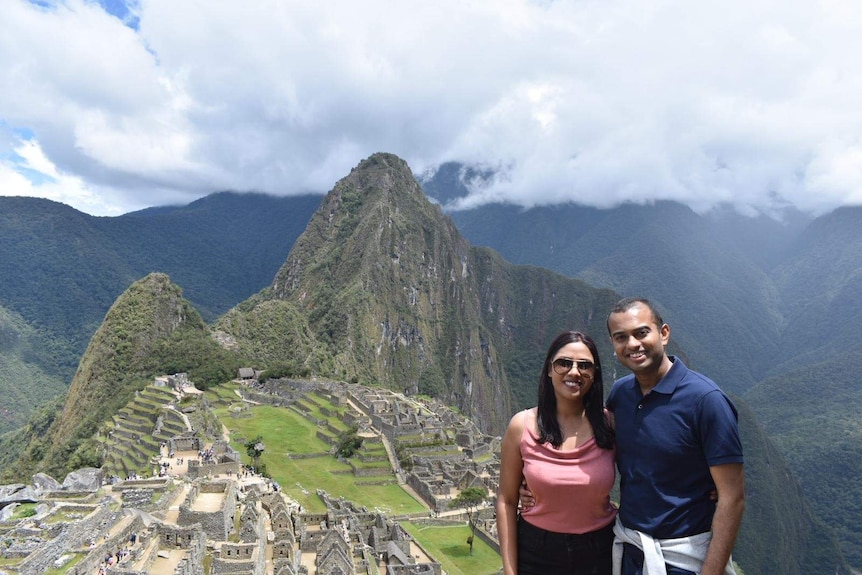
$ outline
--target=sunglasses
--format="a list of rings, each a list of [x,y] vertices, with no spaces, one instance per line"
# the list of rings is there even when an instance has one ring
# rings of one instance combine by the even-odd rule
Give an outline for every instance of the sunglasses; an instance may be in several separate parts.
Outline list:
[[[559,358],[554,360],[552,365],[555,372],[560,375],[564,375],[570,372],[575,365],[580,373],[593,371],[595,367],[594,363],[588,360],[574,360],[566,358]]]

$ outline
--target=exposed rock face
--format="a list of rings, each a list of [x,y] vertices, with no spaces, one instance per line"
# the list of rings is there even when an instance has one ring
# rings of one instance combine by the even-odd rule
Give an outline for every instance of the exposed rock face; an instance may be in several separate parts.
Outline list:
[[[0,486],[0,506],[4,506],[13,503],[29,503],[38,501],[38,495],[32,486],[28,486],[21,484],[10,484],[12,485]]]
[[[84,468],[68,473],[62,484],[62,489],[73,491],[85,491],[94,492],[98,490],[102,483],[102,473],[101,469],[95,468]]]
[[[483,431],[501,433],[516,407],[511,390],[517,384],[531,389],[524,394],[534,402],[532,369],[527,377],[513,368],[515,355],[529,354],[532,359],[544,357],[545,347],[561,329],[605,329],[601,322],[614,297],[608,290],[598,290],[542,269],[511,266],[489,249],[470,247],[447,216],[426,198],[406,162],[390,154],[375,154],[362,162],[327,195],[276,276],[272,286],[236,308],[218,325],[245,352],[269,362],[287,362],[300,357],[314,373],[362,383],[380,383],[395,390],[439,397],[475,420]],[[266,343],[286,336],[279,346]],[[250,326],[267,326],[254,333]]]
[[[34,475],[32,479],[33,480],[33,484],[37,491],[41,493],[60,490],[62,486],[59,482],[49,475],[40,472]]]

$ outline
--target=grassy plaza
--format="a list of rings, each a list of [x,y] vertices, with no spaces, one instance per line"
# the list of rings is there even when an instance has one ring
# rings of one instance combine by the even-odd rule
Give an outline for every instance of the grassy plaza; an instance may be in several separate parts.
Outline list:
[[[221,421],[229,430],[232,447],[242,454],[244,462],[250,463],[244,443],[260,435],[266,448],[260,459],[273,479],[278,482],[284,492],[297,501],[309,512],[325,512],[325,506],[315,492],[320,488],[331,495],[343,497],[359,505],[391,515],[397,515],[427,512],[427,507],[400,487],[388,462],[363,463],[356,456],[350,460],[358,468],[381,467],[380,477],[355,477],[350,466],[337,460],[330,452],[331,446],[317,436],[318,428],[315,423],[292,409],[262,405],[241,405],[235,391],[237,385],[231,384],[208,391]],[[401,525],[452,575],[490,575],[498,572],[502,564],[499,554],[477,536],[472,556],[466,541],[471,532],[467,525],[442,527],[413,524],[404,520]],[[337,429],[347,428],[343,421],[343,412],[318,395],[303,398],[303,405],[312,407],[313,416],[330,423]],[[364,445],[357,454],[375,455],[386,454],[381,444]],[[389,481],[382,485],[367,485],[376,480]],[[321,405],[331,416],[320,410]]]
[[[469,526],[465,525],[455,526],[435,526],[409,523],[405,522],[403,526],[425,549],[429,553],[442,564],[444,570],[451,575],[494,575],[502,568],[502,561],[499,554],[479,537],[474,538],[473,552],[471,556],[467,539],[471,533]]]
[[[392,469],[387,465],[380,477],[355,477],[349,465],[339,462],[329,451],[331,446],[316,436],[316,425],[291,409],[262,405],[249,406],[252,417],[231,416],[227,407],[221,407],[216,410],[223,424],[229,428],[232,447],[242,454],[246,463],[251,463],[245,454],[245,442],[261,435],[266,448],[260,462],[265,464],[269,475],[280,484],[282,490],[311,512],[324,512],[326,507],[316,494],[317,489],[324,490],[333,496],[341,496],[369,509],[397,515],[427,511],[425,506],[396,484]],[[364,484],[376,480],[392,482],[384,485]],[[368,466],[357,460],[357,467]],[[291,456],[315,456],[306,458],[292,458]]]

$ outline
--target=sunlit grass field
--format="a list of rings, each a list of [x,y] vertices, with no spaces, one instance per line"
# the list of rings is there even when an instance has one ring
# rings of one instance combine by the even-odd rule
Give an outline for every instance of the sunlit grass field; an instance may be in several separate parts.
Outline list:
[[[326,507],[316,494],[316,489],[323,489],[333,496],[342,496],[371,510],[379,510],[388,514],[404,514],[426,511],[424,506],[396,484],[382,485],[357,485],[357,482],[367,481],[371,478],[355,478],[349,465],[341,463],[328,452],[331,446],[315,436],[316,426],[300,415],[286,408],[259,405],[250,407],[253,417],[232,417],[227,406],[217,407],[216,412],[224,425],[229,429],[232,447],[242,454],[244,462],[250,463],[244,443],[258,436],[262,436],[265,449],[260,462],[266,465],[268,474],[279,483],[284,491],[299,502],[307,511],[324,512]],[[287,454],[321,454],[308,459],[290,459]],[[389,478],[393,478],[391,469],[386,469]]]
[[[502,566],[502,560],[498,553],[478,537],[474,538],[473,555],[470,555],[467,540],[471,533],[469,526],[442,527],[405,523],[401,525],[433,556],[442,564],[444,570],[451,575],[492,575],[497,573]]]
[[[234,391],[238,386],[232,384],[210,389],[207,393],[222,423],[229,429],[232,447],[242,454],[244,463],[250,463],[244,443],[260,435],[266,448],[260,460],[266,465],[268,474],[279,483],[283,491],[298,501],[309,512],[325,512],[325,507],[316,494],[316,489],[323,489],[333,496],[347,499],[359,505],[393,515],[426,512],[427,508],[396,484],[378,486],[356,485],[373,478],[355,478],[349,465],[341,463],[329,453],[330,445],[316,437],[317,426],[290,409],[261,405],[245,407],[252,415],[233,417],[230,410],[242,404]],[[477,537],[472,556],[466,541],[471,532],[469,526],[447,527],[429,527],[402,521],[401,525],[437,560],[450,575],[494,575],[502,566],[500,555]],[[313,406],[314,417],[332,422],[338,429],[346,428],[341,418],[342,409],[336,416],[328,417]],[[394,478],[391,468],[384,462],[362,463],[356,460],[357,467],[379,466],[387,478]],[[337,410],[326,399],[315,396],[304,401],[305,405],[325,405],[330,412]],[[367,451],[376,455],[385,451],[381,445],[370,444]],[[319,454],[309,459],[290,459],[286,454]]]

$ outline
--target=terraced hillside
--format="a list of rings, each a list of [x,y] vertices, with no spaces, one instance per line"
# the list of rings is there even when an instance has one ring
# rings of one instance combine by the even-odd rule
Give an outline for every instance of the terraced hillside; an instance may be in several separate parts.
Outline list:
[[[152,460],[159,455],[160,445],[173,437],[194,432],[188,417],[179,410],[178,405],[180,399],[177,393],[163,385],[153,384],[142,390],[111,419],[103,436],[104,459],[103,468],[106,475],[115,475],[123,478],[136,474],[144,476],[150,475],[153,467]]]

